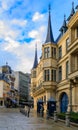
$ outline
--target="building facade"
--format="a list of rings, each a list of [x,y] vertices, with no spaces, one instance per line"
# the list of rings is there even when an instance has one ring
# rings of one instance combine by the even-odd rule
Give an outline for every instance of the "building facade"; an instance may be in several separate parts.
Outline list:
[[[15,83],[15,87],[19,92],[19,101],[20,103],[25,102],[27,102],[29,99],[29,87],[30,75],[28,74],[22,73],[24,72],[17,71],[13,73],[15,73],[15,80],[16,78]]]
[[[9,82],[7,82],[4,80],[0,78],[0,107],[4,107],[5,105],[6,98],[8,97],[8,93],[10,90],[10,86]]]
[[[49,11],[48,24],[46,40],[42,46],[42,55],[40,58],[40,60],[38,64],[37,55],[37,48],[35,48],[35,57],[33,67],[31,71],[31,81],[32,95],[34,99],[34,109],[37,109],[37,101],[40,99],[42,99],[44,103],[45,111],[47,108],[46,109],[47,103],[47,101],[51,99],[56,101],[56,108],[58,112],[60,112],[73,111],[78,112],[78,6],[76,6],[76,8],[77,10],[74,9],[74,3],[72,3],[72,7],[71,12],[67,20],[66,19],[64,15],[64,19],[62,27],[60,29],[60,34],[56,40],[57,41],[54,41],[52,29],[51,24],[51,17],[50,8],[49,6]],[[67,23],[65,22],[68,21]]]
[[[12,107],[19,105],[18,104],[18,98],[19,100],[18,96],[19,98],[18,91],[14,88],[15,78],[13,71],[10,66],[9,67],[7,63],[6,65],[0,67],[0,100],[1,104],[0,102],[1,106]]]

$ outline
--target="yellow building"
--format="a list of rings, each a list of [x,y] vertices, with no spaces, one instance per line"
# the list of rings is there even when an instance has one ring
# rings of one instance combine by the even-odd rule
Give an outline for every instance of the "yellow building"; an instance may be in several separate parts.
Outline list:
[[[72,2],[72,7],[70,15],[67,20],[68,20],[68,23],[66,23],[66,19],[64,15],[64,19],[62,27],[60,29],[60,34],[57,39],[58,40],[54,41],[51,24],[51,20],[50,7],[49,10],[48,27],[47,31],[47,35],[45,43],[42,46],[42,55],[39,62],[38,64],[37,55],[37,47],[35,50],[35,58],[33,67],[31,71],[31,81],[32,95],[34,99],[34,109],[37,109],[37,102],[40,98],[41,99],[44,101],[45,111],[46,109],[47,101],[52,98],[52,99],[56,101],[56,108],[58,112],[74,111],[78,112],[78,10],[75,12],[74,6]],[[78,9],[78,6],[75,8]]]

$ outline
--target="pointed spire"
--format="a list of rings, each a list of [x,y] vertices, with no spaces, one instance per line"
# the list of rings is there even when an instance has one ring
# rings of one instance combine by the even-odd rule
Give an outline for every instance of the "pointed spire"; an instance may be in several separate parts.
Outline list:
[[[38,63],[37,54],[37,43],[35,46],[35,56],[34,60],[33,69],[37,67]]]
[[[63,27],[66,27],[66,15],[64,13],[64,16]]]
[[[8,62],[6,62],[6,66],[8,66]]]
[[[64,19],[63,24],[59,31],[61,31],[62,35],[67,31],[66,19],[66,15],[64,15]]]
[[[78,4],[75,8],[78,12]]]
[[[54,40],[52,31],[51,22],[51,18],[50,13],[51,7],[49,3],[49,12],[48,23],[47,34],[45,43],[52,42],[50,43],[54,43]]]
[[[71,12],[67,20],[69,21],[74,14],[75,12],[74,6],[74,2],[72,2],[72,7]]]

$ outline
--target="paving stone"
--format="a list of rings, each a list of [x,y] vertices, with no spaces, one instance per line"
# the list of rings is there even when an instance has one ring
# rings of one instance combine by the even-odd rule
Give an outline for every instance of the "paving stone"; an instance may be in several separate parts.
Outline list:
[[[18,109],[18,111],[16,110],[17,111],[13,110],[13,112],[11,109],[9,113],[9,108],[7,112],[6,108],[5,110],[2,110],[0,114],[0,130],[78,130],[78,127],[72,127],[74,126],[68,127],[66,127],[64,123],[59,122],[55,123],[52,119],[46,120],[45,118],[37,117],[37,114],[32,111],[30,114],[30,117],[29,118],[20,113]]]

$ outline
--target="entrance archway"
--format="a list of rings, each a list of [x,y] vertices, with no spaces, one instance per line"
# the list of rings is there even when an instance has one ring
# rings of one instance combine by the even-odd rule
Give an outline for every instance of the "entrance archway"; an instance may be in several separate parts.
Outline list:
[[[66,92],[62,93],[60,103],[60,108],[61,112],[67,112],[68,102],[68,97],[66,93],[64,93]]]

